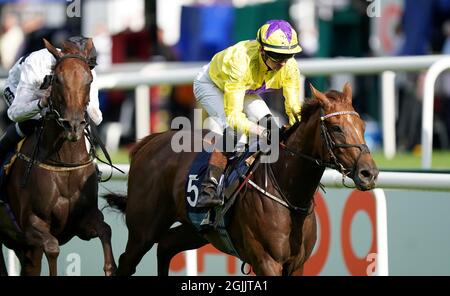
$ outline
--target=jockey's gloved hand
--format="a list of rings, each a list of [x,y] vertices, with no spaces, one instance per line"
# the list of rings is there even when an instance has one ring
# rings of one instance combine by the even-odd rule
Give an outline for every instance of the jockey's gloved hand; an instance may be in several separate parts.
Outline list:
[[[264,138],[265,141],[267,141],[267,144],[270,145],[271,145],[271,133],[270,129],[265,129],[261,132],[260,136]]]
[[[287,140],[285,138],[285,134],[287,130],[292,126],[288,124],[284,124],[279,130],[280,140],[281,141]]]
[[[46,94],[42,96],[41,97],[38,102],[38,106],[40,110],[40,114],[43,118],[45,116],[49,109],[48,107],[49,103],[49,95],[46,95]]]
[[[51,90],[51,88],[48,88],[43,92],[41,97],[38,102],[38,106],[41,110],[47,107],[48,107],[49,103],[50,94]]]
[[[41,109],[40,112],[41,117],[45,117],[47,114],[48,112],[49,114],[49,107],[45,107]]]

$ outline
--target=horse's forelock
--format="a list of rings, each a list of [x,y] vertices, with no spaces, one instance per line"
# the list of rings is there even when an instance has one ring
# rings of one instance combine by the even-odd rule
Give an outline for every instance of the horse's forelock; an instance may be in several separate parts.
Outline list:
[[[66,41],[63,43],[63,47],[62,52],[65,54],[80,54],[82,53],[80,49],[76,44]]]
[[[321,106],[319,101],[315,98],[307,98],[304,103],[302,107],[302,119],[306,120]],[[341,92],[335,90],[331,90],[327,92],[326,91],[325,95],[330,102],[330,103],[335,104],[345,103],[347,100],[346,96]]]
[[[83,44],[79,44],[68,41],[63,42],[63,47],[62,52],[65,54],[77,54],[85,58],[89,58],[90,51],[92,51],[93,47],[88,48],[87,43]]]

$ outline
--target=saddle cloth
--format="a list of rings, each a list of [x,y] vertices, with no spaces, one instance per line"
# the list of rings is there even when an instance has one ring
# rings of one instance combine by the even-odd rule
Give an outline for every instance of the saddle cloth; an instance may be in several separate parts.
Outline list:
[[[202,151],[196,157],[190,169],[186,183],[185,190],[185,200],[188,217],[196,229],[200,232],[205,230],[202,220],[208,219],[207,215],[213,215],[218,217],[217,226],[216,230],[231,253],[237,256],[226,229],[229,223],[230,216],[232,209],[222,215],[223,206],[219,206],[213,209],[201,207],[196,207],[201,188],[201,183],[205,175],[212,152]],[[225,205],[227,200],[236,189],[243,177],[247,172],[249,168],[245,160],[253,154],[250,152],[245,152],[228,161],[228,164],[224,174],[220,179],[217,194],[225,200]],[[216,217],[211,217],[213,221]]]

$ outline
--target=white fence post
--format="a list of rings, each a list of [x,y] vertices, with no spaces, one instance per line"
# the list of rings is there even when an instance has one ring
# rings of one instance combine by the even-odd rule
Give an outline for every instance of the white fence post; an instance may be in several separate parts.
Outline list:
[[[433,131],[434,98],[434,90],[435,82],[437,78],[442,72],[450,67],[450,58],[442,58],[431,65],[426,74],[424,86],[424,96],[422,104],[422,133],[421,137],[422,155],[422,168],[428,169],[431,168],[432,160]]]
[[[396,116],[395,107],[395,73],[392,71],[384,71],[382,74],[382,119],[383,141],[383,147],[385,156],[389,159],[391,159],[395,156],[396,152],[396,137],[395,120]]]
[[[136,133],[136,140],[139,140],[150,134],[150,90],[149,86],[145,85],[138,85],[135,90],[135,99],[136,121],[136,127],[135,125]]]
[[[19,261],[14,251],[10,250],[8,250],[8,255],[7,253],[8,259],[8,275],[11,276],[19,276],[20,274],[20,268]],[[1,248],[0,251],[1,253]]]
[[[187,250],[185,253],[186,265],[186,275],[189,276],[196,276],[198,275],[197,256],[197,250],[195,249],[191,250]]]
[[[377,189],[379,188],[373,190],[376,202],[376,227],[377,231],[376,235],[377,243],[376,271],[377,276],[389,276],[388,259],[388,237],[387,214],[387,210],[386,199],[385,194],[383,189]]]

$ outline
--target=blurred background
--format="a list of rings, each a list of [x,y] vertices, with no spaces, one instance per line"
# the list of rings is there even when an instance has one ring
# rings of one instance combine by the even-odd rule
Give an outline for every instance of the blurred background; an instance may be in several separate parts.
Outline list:
[[[431,169],[450,172],[450,76],[445,72],[437,76],[436,84],[430,77],[431,97],[424,104],[427,75],[432,67],[450,67],[450,61],[443,62],[450,52],[450,0],[143,0],[0,0],[0,88],[8,74],[8,70],[19,57],[43,47],[42,37],[58,46],[68,36],[81,34],[93,38],[98,52],[98,80],[100,87],[100,105],[104,119],[100,127],[101,134],[116,163],[128,163],[128,150],[134,142],[150,133],[168,130],[172,119],[178,116],[192,117],[196,105],[191,84],[197,72],[217,52],[241,40],[255,39],[257,29],[269,19],[286,19],[297,29],[303,52],[296,57],[303,77],[301,99],[310,95],[308,83],[313,83],[318,90],[341,89],[347,80],[353,87],[353,105],[366,121],[366,140],[380,169]],[[434,190],[410,191],[406,186],[406,190],[387,190],[385,194],[396,198],[387,199],[390,275],[450,275],[450,239],[440,231],[450,226],[448,191],[430,192]],[[367,275],[370,254],[375,254],[375,205],[373,199],[361,209],[351,190],[333,189],[326,194],[329,198],[318,204],[320,239],[307,274],[342,275]],[[81,271],[70,274],[101,275],[101,248],[98,241],[86,243],[76,239],[61,250],[60,272],[69,275],[70,255],[79,254],[82,264]],[[199,250],[199,275],[240,274],[238,260],[222,254],[209,245]],[[116,260],[124,249],[127,231],[121,218],[114,214],[106,213],[107,222],[113,227],[113,244]],[[156,274],[156,252],[154,247],[140,266],[138,274]],[[281,93],[272,93],[265,99],[276,115],[284,117]],[[102,186],[100,191],[126,192],[126,181],[111,181]],[[171,267],[171,274],[185,274],[186,259],[181,255],[176,257]],[[432,160],[423,162],[424,134],[431,140]],[[0,132],[9,124],[4,103],[0,99]],[[424,107],[431,108],[431,132],[424,132]],[[353,211],[350,215],[350,228],[343,229],[343,214],[349,206]],[[352,238],[350,242],[343,242],[343,236]],[[327,251],[318,252],[319,246]]]
[[[320,58],[410,56],[437,54],[447,54],[450,50],[450,0],[280,0],[276,1],[264,0],[201,0],[145,0],[44,0],[38,1],[0,0],[0,78],[6,78],[10,66],[20,57],[43,46],[42,38],[46,38],[58,46],[67,36],[81,34],[93,38],[99,54],[97,71],[102,74],[137,72],[149,65],[160,65],[154,71],[161,71],[173,65],[175,70],[189,64],[195,69],[208,61],[217,52],[241,40],[254,39],[257,30],[267,19],[287,19],[298,30],[303,52],[297,56],[301,72],[303,61]],[[338,73],[324,76],[306,75],[305,84],[312,82],[320,90],[341,89],[345,81],[350,81],[354,91],[354,104],[357,111],[361,113],[368,123],[366,136],[372,151],[377,152],[383,145],[380,73],[368,73],[362,76],[351,73]],[[421,106],[423,86],[423,71],[405,72],[397,71],[395,78],[395,142],[397,151],[420,151]],[[109,148],[113,150],[125,147],[143,135],[136,134],[135,113],[135,87],[128,85],[124,87],[107,87],[102,90],[100,96],[104,120],[100,128]],[[150,78],[148,99],[150,114],[148,132],[166,131],[170,126],[170,120],[177,116],[192,116],[192,109],[196,106],[190,83],[168,82],[156,85]],[[450,132],[450,90],[447,75],[440,75],[434,98],[434,147],[438,149],[448,149]],[[283,104],[281,99],[267,99],[271,108],[282,116]],[[1,128],[8,122],[2,101],[0,109],[3,114]],[[281,94],[275,93],[268,96],[279,98]],[[310,90],[306,87],[307,97]]]

